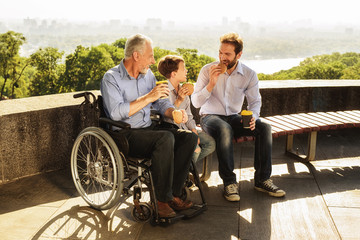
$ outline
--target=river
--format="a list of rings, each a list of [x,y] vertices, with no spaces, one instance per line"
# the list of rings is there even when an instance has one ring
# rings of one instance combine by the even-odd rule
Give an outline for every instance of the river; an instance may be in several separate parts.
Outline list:
[[[284,59],[276,59],[256,60],[242,60],[240,61],[258,73],[271,74],[277,72],[281,70],[287,70],[300,64],[300,62],[304,60],[304,58],[288,58]]]

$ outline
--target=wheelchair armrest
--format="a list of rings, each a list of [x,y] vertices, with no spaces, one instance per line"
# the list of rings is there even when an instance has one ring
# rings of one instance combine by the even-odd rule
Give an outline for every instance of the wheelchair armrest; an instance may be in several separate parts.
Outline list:
[[[161,123],[159,122],[161,122],[163,117],[162,116],[158,111],[152,109],[150,113],[150,117],[153,122]]]
[[[99,122],[108,124],[112,126],[118,127],[123,129],[127,129],[131,128],[131,125],[125,122],[121,121],[115,121],[108,118],[102,117],[100,117],[99,120]]]

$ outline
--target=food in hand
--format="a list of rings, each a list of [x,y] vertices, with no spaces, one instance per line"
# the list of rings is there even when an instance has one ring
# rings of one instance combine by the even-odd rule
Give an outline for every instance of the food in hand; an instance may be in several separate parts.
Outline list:
[[[223,63],[221,62],[217,65],[221,67],[221,74],[225,73],[227,70],[227,66]]]
[[[172,113],[173,118],[174,122],[178,124],[182,122],[183,116],[182,111],[178,110],[174,110]]]
[[[194,91],[194,84],[189,82],[187,82],[183,84],[182,87],[186,88],[188,91],[187,95],[191,95]]]

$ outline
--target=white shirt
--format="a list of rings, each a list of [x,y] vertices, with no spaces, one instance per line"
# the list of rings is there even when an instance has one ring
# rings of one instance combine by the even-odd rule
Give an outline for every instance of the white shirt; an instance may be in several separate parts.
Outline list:
[[[258,119],[260,115],[261,101],[261,97],[259,89],[259,81],[256,72],[245,65],[238,61],[237,67],[230,75],[226,72],[219,75],[217,82],[211,93],[206,88],[206,87],[210,79],[210,67],[219,63],[220,62],[215,62],[205,65],[201,70],[198,77],[194,92],[191,97],[194,107],[199,108],[200,106],[200,115],[207,114],[214,114],[227,116],[237,114],[241,111],[244,101],[245,96],[248,104],[247,109],[253,111],[253,118]]]

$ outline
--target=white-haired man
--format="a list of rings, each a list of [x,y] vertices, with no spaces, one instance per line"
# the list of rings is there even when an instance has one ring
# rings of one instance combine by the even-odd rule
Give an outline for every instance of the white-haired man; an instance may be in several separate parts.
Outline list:
[[[127,130],[122,130],[129,142],[129,155],[135,157],[150,157],[152,161],[151,169],[155,188],[155,192],[158,202],[159,217],[173,217],[177,214],[173,210],[182,210],[190,208],[193,204],[189,201],[183,201],[179,198],[189,171],[190,164],[197,141],[197,137],[194,133],[182,131],[178,131],[175,129],[160,129],[151,122],[150,115],[151,106],[165,116],[171,118],[175,107],[166,99],[160,98],[169,95],[169,90],[166,84],[161,84],[156,87],[156,79],[149,67],[155,63],[151,39],[141,34],[136,34],[128,39],[125,46],[125,58],[121,61],[119,65],[111,69],[105,74],[101,83],[101,92],[103,97],[106,114],[112,119],[125,121],[131,125],[131,129]],[[187,122],[187,116],[185,111],[183,111],[183,121]]]

